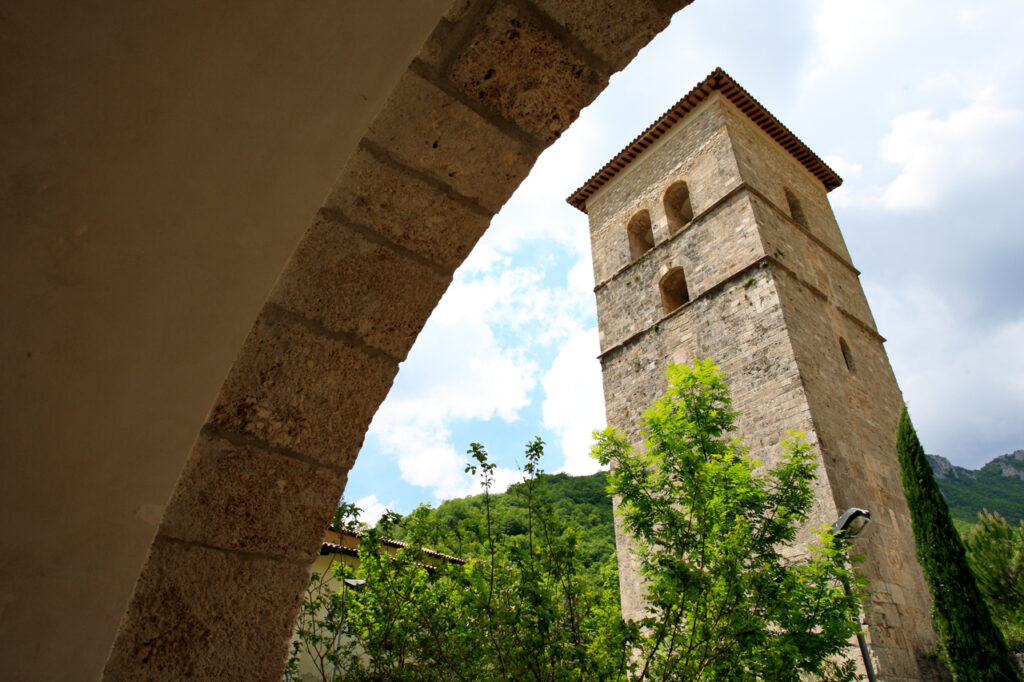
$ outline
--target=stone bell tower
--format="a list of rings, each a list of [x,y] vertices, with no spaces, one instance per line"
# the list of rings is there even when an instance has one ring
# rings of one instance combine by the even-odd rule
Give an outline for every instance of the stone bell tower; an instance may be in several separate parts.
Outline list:
[[[589,215],[592,244],[607,421],[637,439],[636,421],[666,386],[665,365],[711,356],[724,370],[731,387],[740,430],[754,457],[770,463],[783,454],[779,442],[788,429],[801,430],[818,452],[818,476],[812,526],[833,522],[849,506],[869,508],[873,522],[854,547],[866,557],[860,569],[872,582],[873,595],[866,614],[866,630],[876,669],[886,681],[931,679],[930,666],[920,655],[935,651],[936,639],[929,622],[929,597],[914,550],[909,514],[899,479],[894,432],[903,400],[853,264],[826,196],[842,179],[721,69],[716,69],[573,194],[567,201]],[[642,608],[642,587],[628,549],[629,538],[617,527],[623,614],[635,618]]]

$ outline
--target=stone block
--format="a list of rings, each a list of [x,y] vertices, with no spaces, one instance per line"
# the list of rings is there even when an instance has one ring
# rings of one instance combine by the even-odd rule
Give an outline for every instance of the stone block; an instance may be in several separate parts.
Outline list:
[[[298,606],[309,574],[304,565],[243,557],[235,554],[158,539],[153,544],[105,670],[105,680],[279,680]]]
[[[439,70],[446,57],[451,51],[451,45],[458,42],[453,36],[454,28],[450,22],[440,21],[435,27],[424,43],[417,55],[416,59],[427,65],[430,69],[435,71]]]
[[[210,421],[221,428],[262,440],[270,446],[291,450],[338,469],[347,470],[355,459],[372,416],[386,395],[397,371],[397,363],[380,353],[356,343],[322,334],[271,306],[264,309],[249,334],[213,408]]]
[[[679,181],[686,181],[695,220],[683,232],[696,228],[728,193],[740,184],[741,180],[725,125],[722,99],[716,93],[688,115],[687,124],[675,126],[647,151],[642,163],[631,163],[587,201],[587,206],[592,226],[592,242],[596,281],[603,282],[631,261],[625,226],[638,211],[646,210],[653,216],[664,215],[664,202],[667,189]],[[654,233],[662,236],[661,244],[668,233],[667,226],[657,225]],[[738,230],[742,226],[735,224],[717,229]]]
[[[768,198],[770,202],[789,218],[792,210],[786,195],[787,190],[799,200],[804,216],[804,225],[798,228],[811,234],[849,264],[850,256],[821,182],[814,176],[788,151],[774,141],[754,122],[736,108],[728,108],[725,112],[729,120],[729,134],[736,152],[737,162],[744,180]],[[798,223],[794,219],[792,224],[795,228]]]
[[[671,16],[645,0],[624,3],[613,0],[537,0],[537,6],[563,26],[577,39],[616,70],[624,68],[640,49],[669,24]]]
[[[176,538],[225,549],[272,555],[293,562],[311,561],[320,545],[326,527],[344,488],[344,477],[335,471],[271,453],[251,445],[238,444],[204,433],[197,440],[164,517],[160,533]]]
[[[465,258],[489,224],[490,218],[482,207],[478,209],[448,194],[434,184],[372,154],[364,147],[360,147],[352,156],[326,202],[326,208],[337,208],[348,218],[372,229],[390,241],[409,249],[453,271]]]
[[[455,0],[449,7],[444,16],[444,19],[450,22],[457,22],[467,14],[471,8],[473,3],[472,0]]]
[[[351,333],[400,361],[404,359],[431,312],[451,281],[451,276],[382,240],[376,241],[350,225],[332,219],[329,213],[321,212],[293,255],[270,296],[270,301],[317,321],[332,331]]]
[[[454,84],[469,97],[489,107],[541,142],[550,143],[560,135],[578,115],[579,111],[593,100],[607,83],[607,74],[602,75],[533,16],[514,4],[498,3],[481,23],[465,48],[454,61],[448,74]]]
[[[407,71],[369,130],[367,137],[384,148],[402,163],[431,174],[460,193],[476,201],[491,211],[497,212],[527,175],[537,154],[524,149],[523,143],[502,132],[466,105],[452,98],[413,72]]]

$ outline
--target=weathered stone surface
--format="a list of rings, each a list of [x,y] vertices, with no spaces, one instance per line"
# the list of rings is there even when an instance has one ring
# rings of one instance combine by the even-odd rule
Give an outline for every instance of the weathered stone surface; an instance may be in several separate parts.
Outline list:
[[[728,121],[730,137],[733,141],[736,162],[743,180],[765,195],[782,212],[788,215],[789,209],[785,194],[787,188],[798,198],[807,223],[807,231],[826,245],[849,264],[850,257],[835,217],[821,182],[807,171],[801,162],[773,140],[757,125],[735,107],[725,107],[722,112]]]
[[[824,466],[819,476],[828,480],[838,510],[857,505],[872,510],[871,532],[858,539],[856,550],[867,558],[861,570],[875,582],[867,617],[880,667],[895,679],[919,679],[913,653],[925,651],[933,644],[927,625],[930,606],[910,534],[911,522],[900,482],[894,435],[902,399],[880,338],[859,326],[790,275],[779,273],[775,280],[786,314],[789,333],[819,437],[823,440]],[[854,362],[852,370],[848,369],[840,348],[840,337],[846,341]]]
[[[444,20],[451,22],[457,22],[469,11],[473,4],[473,0],[454,0],[449,7],[444,16]]]
[[[431,174],[460,193],[476,201],[493,212],[497,212],[526,176],[536,157],[536,151],[526,150],[522,141],[505,134],[474,111],[446,94],[410,70],[401,80],[368,132],[368,137],[388,150],[392,155],[403,163]]]
[[[500,2],[491,11],[451,67],[450,78],[469,98],[480,101],[540,141],[549,143],[558,137],[578,115],[579,111],[593,100],[606,84],[608,76],[600,74],[579,55],[574,52],[555,35],[515,4]]]
[[[602,283],[631,262],[625,226],[638,210],[648,210],[652,218],[656,245],[664,242],[669,236],[664,200],[669,187],[680,180],[686,182],[694,215],[698,217],[742,181],[718,96],[714,94],[688,115],[687,126],[675,126],[636,160],[615,176],[615,180],[600,189],[586,202],[591,221],[591,238],[596,282]],[[690,153],[697,148],[702,149],[700,154]]]
[[[771,205],[759,195],[751,193],[751,199],[766,253],[799,275],[805,282],[827,296],[836,307],[849,313],[871,329],[875,329],[875,323],[856,272],[842,256],[822,246],[821,242],[803,229],[794,229],[791,219],[779,210],[777,206]],[[818,223],[819,227],[824,228],[828,224]]]
[[[458,44],[457,34],[458,30],[458,23],[464,14],[470,10],[474,0],[465,0],[463,8],[455,17],[447,21],[443,20],[438,23],[419,51],[417,59],[434,71],[439,71],[445,62],[450,60],[454,45]]]
[[[431,312],[451,281],[451,276],[380,239],[375,240],[348,224],[332,219],[330,212],[321,212],[300,244],[271,294],[268,300],[319,322],[332,331],[352,333],[400,361],[404,359]],[[401,306],[392,305],[396,299],[403,302]]]
[[[333,507],[341,496],[345,480],[338,472],[272,453],[252,445],[232,443],[224,439],[205,433],[197,440],[181,478],[181,482],[167,508],[160,531],[163,535],[220,548],[278,556],[290,562],[310,561],[319,547]]]
[[[565,27],[572,35],[616,70],[623,68],[643,46],[668,25],[671,16],[646,0],[635,0],[630,3],[623,3],[612,0],[540,0],[536,3],[539,8]]]
[[[103,678],[109,680],[280,680],[283,661],[308,572],[306,566],[251,557],[159,539],[151,547],[149,558],[135,588],[132,608],[128,610]]]
[[[664,365],[712,356],[728,377],[741,433],[755,458],[770,464],[782,455],[778,442],[788,429],[801,430],[819,453],[814,505],[809,522],[790,552],[796,554],[814,540],[808,529],[835,521],[839,511],[854,505],[872,510],[872,525],[854,547],[867,557],[859,570],[874,583],[867,619],[869,640],[882,675],[888,680],[922,680],[932,675],[918,665],[917,654],[934,650],[935,637],[928,624],[928,597],[914,549],[895,456],[894,432],[902,398],[821,182],[721,95],[712,95],[588,200],[594,254],[604,387],[608,422],[640,441],[636,420],[665,387]],[[627,554],[630,538],[617,528],[623,615],[634,618],[643,612],[643,586]],[[690,224],[670,237],[662,208],[666,187],[680,179],[687,183],[695,216]],[[668,266],[682,266],[691,301],[665,316],[657,282]],[[641,209],[651,214],[655,246],[636,260],[630,259],[624,225]],[[790,215],[786,190],[799,195],[807,227]]]
[[[639,332],[649,329],[665,315],[659,285],[662,275],[671,267],[683,267],[690,299],[694,299],[763,256],[762,244],[753,228],[755,219],[748,197],[739,192],[729,201],[722,204],[714,211],[668,240],[664,241],[595,291],[600,309],[607,312],[598,319],[601,348],[605,350]]]
[[[265,309],[249,334],[213,408],[210,421],[218,427],[259,439],[270,445],[294,451],[341,470],[347,470],[354,460],[373,414],[386,395],[397,371],[397,362],[347,339],[331,338],[269,307]]]
[[[274,537],[290,526],[308,527],[293,515],[332,509],[330,476],[325,481],[319,463],[342,477],[352,462],[370,419],[394,378],[395,358],[403,356],[429,304],[467,254],[532,160],[529,156],[559,135],[604,86],[606,66],[580,45],[613,25],[570,16],[564,29],[529,0],[455,0],[434,31],[403,82],[410,88],[395,93],[396,110],[386,109],[342,172],[322,214],[358,233],[331,231],[338,226],[317,225],[253,328],[215,404],[205,434],[226,437],[228,443],[204,441],[178,489],[164,529],[205,545],[239,546],[238,555],[158,537],[106,671],[109,679],[279,679],[284,645],[306,578],[305,570],[244,555],[244,551],[294,557],[308,541]],[[280,480],[304,490],[275,508],[272,494]],[[615,5],[622,17],[637,17],[636,2]],[[420,74],[461,104],[426,89]],[[678,0],[649,0],[666,12]],[[345,131],[354,141],[361,133],[354,129]],[[399,249],[378,243],[376,234]]]
[[[792,348],[783,335],[788,327],[770,270],[763,266],[752,268],[733,283],[691,302],[620,350],[613,351],[604,356],[605,391],[608,414],[630,434],[638,433],[636,423],[650,403],[664,391],[666,383],[662,373],[668,361],[685,362],[710,356],[722,367],[734,388],[736,407],[741,412],[740,425],[748,443],[759,450],[759,457],[771,450],[776,458],[782,453],[776,447],[788,428],[810,428],[809,414]],[[736,391],[737,384],[750,390]],[[757,323],[751,323],[751,315],[757,315]]]
[[[365,147],[361,147],[351,158],[325,204],[327,209],[336,208],[347,218],[370,228],[392,241],[452,270],[463,261],[488,225],[490,218],[485,209],[478,209],[450,195],[432,183],[370,153]]]
[[[734,406],[740,413],[737,424],[754,457],[771,464],[784,454],[779,444],[788,429],[805,430],[814,441],[813,425],[792,348],[785,338],[786,319],[768,266],[752,268],[729,286],[720,287],[690,303],[625,346],[604,356],[602,364],[608,422],[624,430],[635,444],[641,440],[637,422],[656,397],[661,397],[666,387],[664,369],[668,362],[688,362],[710,356],[721,366],[733,390]],[[642,587],[637,580],[619,579],[625,616],[636,617],[642,610]],[[815,513],[823,518],[836,515],[826,479],[817,480]],[[637,575],[629,555],[629,537],[621,532],[617,540],[621,575]],[[808,531],[799,542],[813,540]],[[599,303],[599,324],[603,318],[603,309]]]

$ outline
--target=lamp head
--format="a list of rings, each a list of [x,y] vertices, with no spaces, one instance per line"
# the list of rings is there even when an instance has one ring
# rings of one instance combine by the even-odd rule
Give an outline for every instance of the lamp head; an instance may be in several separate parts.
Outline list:
[[[843,540],[851,540],[859,534],[867,525],[870,521],[870,513],[868,510],[852,507],[845,511],[842,515],[831,527],[830,532],[834,535]]]

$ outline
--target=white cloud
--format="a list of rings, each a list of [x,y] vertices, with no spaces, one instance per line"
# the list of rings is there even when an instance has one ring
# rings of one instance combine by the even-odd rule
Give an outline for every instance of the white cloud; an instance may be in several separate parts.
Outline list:
[[[385,504],[380,501],[375,494],[370,494],[359,499],[354,502],[355,506],[361,510],[357,520],[370,526],[374,526],[384,513],[390,509],[394,509],[394,501]]]
[[[873,56],[890,50],[894,44],[906,40],[906,27],[922,20],[932,11],[928,6],[914,0],[862,0],[856,3],[840,2],[815,2],[812,24],[814,33],[812,50],[803,77],[804,87],[812,89],[827,80],[836,78],[837,73],[857,66]]]
[[[497,467],[492,473],[492,484],[491,493],[497,493],[504,492],[511,484],[521,482],[524,478],[523,474],[520,470],[502,467]],[[474,488],[470,494],[478,494],[484,491],[481,480],[478,478],[475,482]]]
[[[513,270],[480,280],[457,279],[428,322],[403,366],[392,392],[374,418],[369,435],[384,454],[395,458],[402,479],[414,485],[430,488],[437,499],[468,493],[474,485],[464,472],[465,456],[452,445],[449,424],[454,420],[486,420],[497,418],[510,423],[518,419],[520,410],[529,404],[529,395],[536,384],[539,367],[515,344],[503,345],[489,322],[506,303],[506,298],[522,289],[530,290],[535,283],[527,271]]]
[[[432,489],[436,498],[445,498],[460,495],[471,487],[471,482],[464,474],[465,458],[455,450],[450,441],[450,433],[441,426],[422,423],[415,419],[403,424],[394,424],[382,440],[386,447],[397,454],[399,471],[403,480],[418,486]]]
[[[605,418],[600,366],[596,358],[599,348],[597,329],[580,329],[569,338],[543,378],[542,383],[546,396],[542,406],[544,425],[560,436],[560,444],[565,457],[561,471],[576,475],[594,473],[600,466],[589,455],[593,430],[604,427]]]
[[[568,274],[567,279],[569,291],[574,293],[574,295],[581,296],[585,301],[584,305],[588,307],[588,312],[591,307],[597,308],[594,302],[593,291],[595,284],[593,268],[590,258],[589,249],[583,258],[581,258],[573,265]]]
[[[1008,84],[1019,82],[1024,61],[1016,40],[1024,26],[1019,0],[977,0],[968,8],[953,0],[865,0],[857,3],[811,2],[813,38],[801,75],[801,100],[822,109],[828,124],[818,134],[832,143],[822,151],[841,150],[846,157],[880,143],[878,157],[857,159],[865,166],[862,177],[852,177],[831,196],[836,205],[899,210],[936,208],[942,198],[974,183],[996,177],[1021,164],[1023,143],[1021,95]],[[841,138],[831,130],[848,130]]]
[[[947,456],[964,466],[978,467],[996,455],[1022,445],[1015,440],[1019,431],[1020,414],[1024,413],[1024,353],[1020,351],[1024,330],[1024,319],[1011,320],[982,330],[964,324],[955,306],[928,287],[917,284],[902,288],[865,285],[880,328],[889,338],[888,351],[922,442],[928,452]]]
[[[992,101],[991,93],[986,93],[965,108],[954,111],[945,119],[936,118],[929,110],[910,111],[892,119],[890,134],[881,141],[880,156],[882,160],[902,167],[898,176],[885,188],[882,199],[885,206],[894,209],[915,209],[936,207],[946,195],[959,193],[980,181],[997,177],[1021,164],[1023,154],[1018,143],[1021,135],[1022,110],[1002,108]]]
[[[862,175],[863,169],[863,164],[850,162],[838,155],[831,155],[824,158],[826,163],[842,177],[845,179],[858,178]]]
[[[476,494],[483,490],[479,477],[473,478],[464,471],[469,458],[462,450],[457,450],[452,442],[451,433],[442,422],[432,422],[411,418],[386,424],[375,434],[384,450],[396,456],[399,473],[404,481],[420,487],[430,489],[435,501]],[[491,492],[503,492],[508,485],[521,479],[521,473],[515,469],[497,467],[493,473],[494,484]]]
[[[478,262],[477,267],[460,272],[425,327],[401,371],[394,389],[375,417],[368,434],[384,455],[393,457],[404,482],[429,489],[436,500],[478,492],[480,488],[464,471],[466,456],[452,441],[451,425],[456,421],[499,419],[510,424],[516,422],[536,385],[540,368],[533,358],[536,349],[572,338],[593,310],[589,257],[579,259],[570,272],[571,288],[546,286],[543,272],[535,266],[509,266],[500,250],[493,249],[494,256]],[[515,469],[504,468],[495,471],[495,487],[502,490],[520,475]]]
[[[694,3],[627,70],[612,77],[610,87],[540,160],[457,274],[455,283],[416,344],[367,440],[406,482],[423,485],[439,498],[478,490],[463,470],[465,442],[455,446],[452,433],[468,426],[482,442],[511,437],[503,424],[534,416],[528,402],[545,389],[540,414],[566,455],[565,469],[585,471],[591,429],[603,422],[598,369],[572,368],[574,361],[591,363],[597,347],[571,350],[593,324],[593,288],[586,217],[566,205],[563,198],[719,62],[819,152],[847,181],[830,196],[836,205],[856,205],[849,222],[841,222],[854,246],[853,218],[860,221],[862,250],[854,259],[864,271],[887,279],[868,293],[919,428],[939,452],[963,459],[989,450],[953,447],[971,433],[1007,434],[1023,408],[1019,321],[982,331],[964,321],[964,306],[948,305],[932,291],[898,289],[896,283],[936,271],[950,249],[956,251],[958,271],[985,269],[964,247],[963,221],[937,221],[920,237],[889,208],[934,204],[1008,162],[1024,153],[1020,119],[1024,98],[1012,86],[1024,71],[1024,53],[1017,38],[1024,29],[1020,0],[974,0],[968,8],[954,0],[864,0],[858,3],[803,0],[773,4],[771,10],[791,32],[755,33],[764,3],[728,0],[723,5]],[[899,232],[899,248],[919,247],[918,257],[893,268],[883,241]],[[962,301],[999,299],[991,293],[964,285],[954,292]],[[750,18],[754,29],[722,24],[722,13]],[[993,241],[1014,227],[996,222],[989,227]],[[573,261],[566,288],[560,286],[564,273],[551,270]],[[498,473],[499,487],[519,474],[505,467]],[[985,83],[999,83],[998,100],[983,91]],[[976,194],[972,199],[990,201],[1013,198]],[[531,436],[538,426],[529,422],[520,431]],[[595,397],[591,406],[579,405],[582,395]],[[566,343],[550,366],[546,364],[561,343]],[[885,136],[885,163],[878,157]],[[809,20],[814,34],[802,33]]]
[[[833,206],[845,206],[868,205],[877,203],[877,197],[880,192],[877,188],[867,187],[860,182],[864,168],[863,164],[851,162],[838,155],[829,155],[824,160],[845,182],[829,194],[829,199]]]

